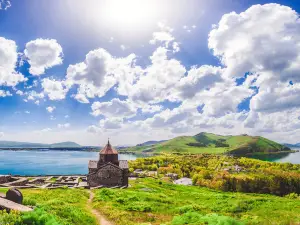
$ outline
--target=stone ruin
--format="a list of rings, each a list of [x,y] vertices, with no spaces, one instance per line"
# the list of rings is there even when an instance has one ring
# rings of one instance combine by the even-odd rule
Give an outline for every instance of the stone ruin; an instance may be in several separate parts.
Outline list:
[[[49,188],[49,189],[65,187],[72,188],[88,188],[87,180],[86,176],[32,176],[28,177],[18,176],[0,175],[0,187],[13,188],[23,189],[24,188]]]
[[[0,175],[0,187],[7,188],[11,188],[24,189],[28,188],[35,189],[47,189],[66,188],[64,187],[71,188],[83,188],[90,189],[88,188],[95,189],[97,188],[108,187],[103,185],[92,187],[88,184],[87,180],[87,176],[76,175],[72,176],[27,176],[29,177],[23,176],[16,176],[4,175]],[[109,186],[112,188],[124,188],[128,186],[114,185],[116,186]]]

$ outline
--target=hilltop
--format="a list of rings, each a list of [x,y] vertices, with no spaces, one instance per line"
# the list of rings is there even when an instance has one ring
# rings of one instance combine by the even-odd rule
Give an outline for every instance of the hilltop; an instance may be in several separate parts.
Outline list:
[[[161,143],[168,141],[166,140],[162,140],[158,141],[149,141],[136,145],[139,146],[148,146]]]
[[[224,136],[211,133],[202,132],[194,136],[180,136],[164,142],[155,144],[150,146],[143,146],[137,145],[137,146],[125,149],[124,151],[144,153],[150,152],[153,153],[168,152],[191,153],[229,153],[238,155],[257,154],[265,154],[282,152],[286,151],[290,151],[290,148],[260,136],[249,136],[245,134],[233,136],[232,135]]]

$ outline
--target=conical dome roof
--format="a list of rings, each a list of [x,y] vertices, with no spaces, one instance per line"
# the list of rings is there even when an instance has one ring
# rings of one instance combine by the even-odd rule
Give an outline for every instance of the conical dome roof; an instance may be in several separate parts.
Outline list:
[[[118,154],[117,150],[112,147],[108,139],[108,142],[106,146],[100,151],[100,154]]]

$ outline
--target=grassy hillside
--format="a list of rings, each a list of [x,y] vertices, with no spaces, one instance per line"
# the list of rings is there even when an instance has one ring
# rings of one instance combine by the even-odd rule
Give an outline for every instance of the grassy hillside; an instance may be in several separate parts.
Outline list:
[[[300,202],[298,198],[283,197],[261,194],[253,194],[226,192],[218,191],[202,187],[174,185],[174,184],[150,178],[130,180],[131,187],[126,189],[105,189],[94,190],[95,196],[93,203],[94,209],[100,212],[110,221],[115,225],[159,225],[163,224],[168,225],[201,224],[214,225],[218,224],[229,225],[252,225],[256,224],[273,225],[299,224],[300,220]],[[0,224],[31,225],[97,225],[96,220],[91,210],[88,206],[88,202],[89,194],[88,190],[68,189],[47,190],[43,189],[24,189],[22,192],[24,196],[24,203],[27,205],[36,206],[33,212],[20,214],[15,212],[8,214],[0,209]],[[5,193],[6,189],[0,188],[0,192]]]
[[[0,210],[0,224],[3,225],[97,225],[96,220],[91,212],[87,209],[87,202],[90,194],[85,190],[73,189],[58,189],[54,190],[40,189],[22,189],[21,191],[24,197],[24,205],[35,206],[35,211],[23,214],[15,212],[8,214],[5,212]],[[4,188],[0,188],[0,192],[4,193],[8,190]]]
[[[296,199],[290,199],[286,197],[278,197],[269,195],[237,193],[216,191],[210,189],[197,187],[176,185],[153,179],[138,179],[131,181],[131,188],[121,190],[115,189],[101,189],[95,191],[94,207],[105,215],[117,225],[123,225],[150,224],[155,225],[164,224],[168,225],[203,224],[213,225],[220,224],[236,225],[249,224],[262,224],[269,225],[274,224],[278,225],[297,224],[300,222],[300,201]]]
[[[125,149],[126,151],[137,152],[147,152],[158,153],[163,152],[196,153],[221,153],[242,154],[240,155],[251,154],[274,153],[285,151],[289,151],[290,149],[282,145],[275,142],[262,137],[254,136],[243,135],[233,136],[225,136],[202,132],[194,136],[183,136],[177,137],[168,141],[150,146],[137,146]]]

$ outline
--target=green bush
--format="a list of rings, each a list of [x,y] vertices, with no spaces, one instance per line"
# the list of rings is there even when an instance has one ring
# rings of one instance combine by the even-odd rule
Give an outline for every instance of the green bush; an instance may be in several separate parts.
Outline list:
[[[43,210],[42,209],[38,209],[31,212],[25,213],[22,214],[18,212],[12,211],[9,214],[5,211],[0,211],[0,224],[11,225],[60,225],[52,215],[48,214]]]
[[[241,201],[237,202],[237,204],[233,206],[230,210],[230,211],[234,213],[245,212],[252,209],[253,207],[253,202],[252,200],[248,200],[246,201]]]
[[[20,213],[12,211],[11,213],[7,213],[4,209],[3,211],[0,211],[0,224],[3,225],[1,224],[10,225],[14,225],[21,222],[21,220]]]
[[[230,217],[224,216],[220,216],[216,214],[211,214],[203,215],[196,212],[188,212],[180,216],[175,216],[172,221],[171,224],[172,225],[183,225],[187,224],[194,225],[198,225],[202,224],[209,225],[242,225],[243,223],[237,221]]]
[[[291,193],[284,196],[285,197],[291,199],[298,199],[299,197],[300,196],[296,193]]]
[[[102,201],[108,201],[112,200],[113,197],[114,199],[114,192],[111,190],[107,188],[102,188],[104,189],[100,189],[99,193],[98,191],[96,196],[95,199]]]
[[[202,207],[198,205],[194,204],[192,205],[186,205],[178,208],[179,213],[182,214],[189,212],[201,211],[202,209]]]
[[[129,211],[147,212],[151,212],[152,210],[152,209],[151,205],[145,202],[132,202],[134,203],[129,203],[129,204],[125,206],[125,209]]]
[[[61,224],[57,222],[53,215],[48,214],[44,211],[42,209],[38,209],[33,211],[32,212],[26,213],[21,216],[21,221],[23,221],[15,224],[17,225],[59,225]]]
[[[32,206],[36,206],[36,201],[33,199],[28,198],[24,198],[23,203],[25,205]]]

